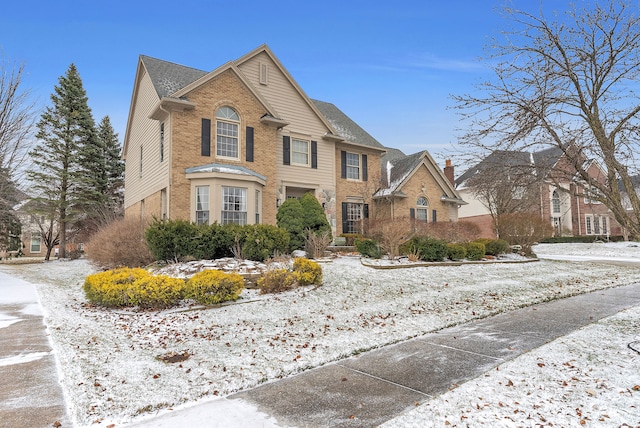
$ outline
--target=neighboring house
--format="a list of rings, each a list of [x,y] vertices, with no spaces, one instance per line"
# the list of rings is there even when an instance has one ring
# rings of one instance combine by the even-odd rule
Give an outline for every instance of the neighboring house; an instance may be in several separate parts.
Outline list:
[[[575,169],[560,148],[551,148],[532,153],[509,151],[495,151],[455,180],[457,189],[461,196],[470,204],[460,209],[459,218],[475,223],[481,228],[482,236],[495,237],[492,213],[523,211],[535,212],[551,223],[557,236],[576,236],[591,235],[598,236],[621,235],[621,229],[605,205],[589,198],[590,186],[577,176]],[[479,178],[485,181],[486,186],[493,186],[492,210],[488,209],[486,197],[481,199],[473,188],[473,182]],[[606,181],[606,175],[601,167],[596,161],[585,159],[585,168],[592,180]],[[503,187],[495,186],[496,181],[506,183]]]
[[[426,150],[410,155],[404,155],[400,150],[387,148],[387,153],[381,158],[381,187],[374,195],[377,215],[377,219],[387,219],[408,218],[428,222],[443,222],[458,221],[458,211],[459,207],[466,204],[454,187],[454,168],[448,160],[443,172]]]
[[[47,249],[46,246],[42,240],[40,226],[44,221],[44,217],[31,214],[28,209],[31,202],[31,199],[25,199],[13,208],[14,209],[21,224],[21,249],[24,256],[29,257],[45,257]]]
[[[335,233],[351,232],[369,213],[372,197],[379,184],[379,161],[385,148],[332,104],[311,100],[265,44],[240,58],[207,72],[145,56],[139,57],[124,144],[123,156],[126,162],[125,183],[125,215],[189,220],[198,223],[276,224],[276,210],[284,200],[312,192],[322,204]]]

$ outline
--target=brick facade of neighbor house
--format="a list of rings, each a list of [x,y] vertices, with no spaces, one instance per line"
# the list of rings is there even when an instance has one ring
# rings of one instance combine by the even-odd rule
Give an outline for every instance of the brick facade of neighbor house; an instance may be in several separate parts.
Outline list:
[[[586,236],[603,237],[622,234],[622,230],[607,207],[601,203],[590,200],[584,184],[577,176],[575,169],[560,149],[552,148],[533,153],[511,152],[495,152],[480,163],[471,168],[456,180],[457,187],[465,199],[471,203],[460,211],[460,220],[472,222],[480,226],[484,234],[489,231],[488,225],[493,220],[488,210],[475,196],[472,190],[466,186],[477,173],[485,168],[499,169],[501,164],[520,159],[521,164],[505,165],[504,177],[508,175],[507,168],[529,168],[538,179],[525,190],[535,203],[527,209],[548,221],[554,228],[554,236]],[[606,177],[602,169],[596,162],[584,159],[584,163],[588,163],[587,172],[590,180],[604,182]]]
[[[276,224],[277,209],[284,200],[312,192],[322,205],[335,235],[347,232],[362,232],[366,218],[374,215],[376,205],[389,212],[389,202],[383,199],[373,204],[374,196],[383,186],[380,168],[381,156],[388,150],[334,105],[309,98],[267,46],[263,45],[238,59],[207,72],[145,56],[139,58],[124,144],[125,172],[125,215],[188,220],[199,223],[228,222]],[[446,189],[438,195],[435,186],[428,185],[434,209],[443,211],[443,219],[456,220],[455,210],[445,213],[440,201],[459,201],[453,189]],[[442,171],[429,165],[424,172],[417,172],[420,182],[429,182],[428,174],[437,174],[435,180],[440,186]]]

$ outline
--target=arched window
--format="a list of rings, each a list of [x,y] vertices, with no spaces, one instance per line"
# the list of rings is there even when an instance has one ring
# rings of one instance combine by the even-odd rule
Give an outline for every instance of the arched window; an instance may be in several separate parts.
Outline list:
[[[239,158],[239,125],[240,119],[238,113],[233,109],[227,106],[223,106],[216,111],[216,155],[222,157],[235,158],[235,159]]]
[[[416,212],[416,216],[417,220],[425,221],[425,223],[428,219],[428,200],[424,197],[420,197],[417,199],[416,206],[417,204]]]
[[[559,194],[556,189],[555,191],[554,189],[552,196],[552,212],[555,213],[559,214],[561,212],[560,205],[560,199]]]

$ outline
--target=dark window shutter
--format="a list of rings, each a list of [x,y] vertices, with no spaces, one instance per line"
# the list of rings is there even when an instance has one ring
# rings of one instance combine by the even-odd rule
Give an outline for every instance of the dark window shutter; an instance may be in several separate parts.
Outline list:
[[[367,157],[367,155],[363,154],[362,157],[362,180],[367,182],[368,178]]]
[[[346,151],[341,151],[341,178],[346,179],[347,175],[346,155]]]
[[[347,212],[347,204],[346,202],[342,202],[342,233],[348,233],[349,229],[348,219]]]
[[[288,136],[283,136],[283,164],[286,165],[290,165],[290,137]]]
[[[246,129],[246,161],[249,162],[253,162],[254,160],[254,128],[252,127],[247,126]]]
[[[311,167],[315,169],[317,169],[318,165],[317,164],[317,141],[311,141]]]
[[[209,119],[202,118],[201,131],[201,156],[210,156],[211,150],[211,120]]]
[[[410,208],[410,219],[415,219],[415,210],[414,208]]]
[[[364,204],[363,207],[363,217],[366,219],[370,218],[369,217],[369,204]]]
[[[436,210],[432,210],[432,221],[434,224],[437,220],[437,212]]]

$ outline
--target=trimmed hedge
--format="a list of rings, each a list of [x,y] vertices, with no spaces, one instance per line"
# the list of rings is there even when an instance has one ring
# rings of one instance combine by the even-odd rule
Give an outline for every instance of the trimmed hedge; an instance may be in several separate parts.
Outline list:
[[[471,261],[481,260],[485,255],[485,244],[478,242],[471,242],[466,244],[466,253],[467,251],[466,258],[468,260],[473,260]]]
[[[415,237],[399,247],[402,254],[418,254],[420,260],[427,261],[443,261],[447,255],[448,248],[446,242],[441,240],[428,237]]]
[[[362,238],[360,239],[355,239],[354,241],[356,249],[362,256],[378,259],[382,256],[382,251],[380,247],[376,241],[369,239]]]
[[[240,226],[235,224],[222,225],[216,224],[199,226],[184,220],[156,220],[146,229],[145,238],[153,256],[159,261],[174,262],[191,259],[214,259],[234,256],[232,248],[238,245],[243,257],[255,261],[263,261],[278,253],[286,253],[289,248],[289,235],[286,230],[270,225],[261,224]]]
[[[463,260],[466,256],[467,252],[465,246],[460,244],[451,243],[447,245],[447,257],[451,260],[457,261],[458,260]]]

